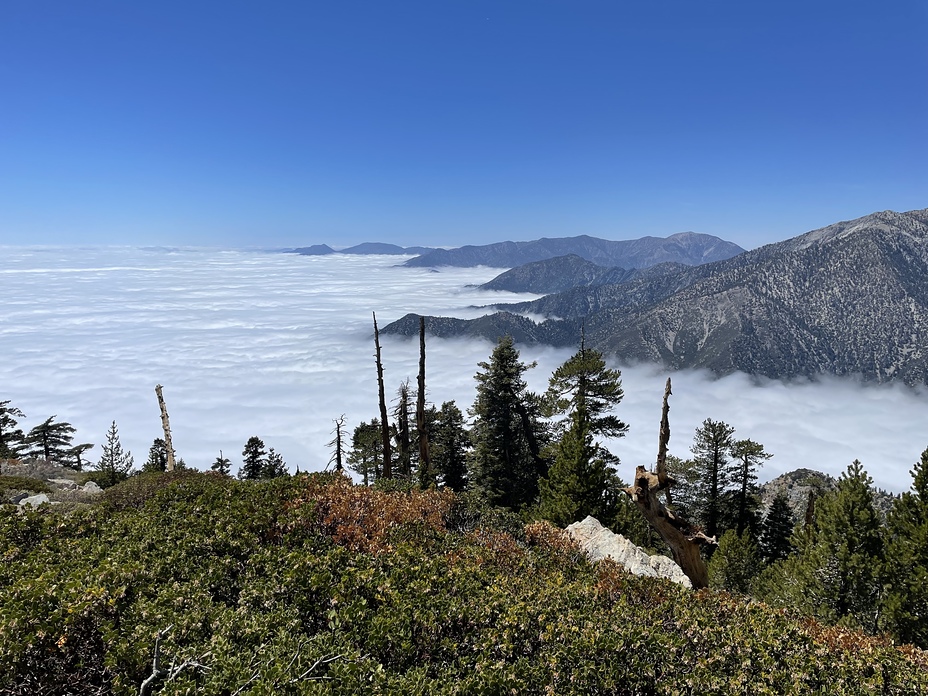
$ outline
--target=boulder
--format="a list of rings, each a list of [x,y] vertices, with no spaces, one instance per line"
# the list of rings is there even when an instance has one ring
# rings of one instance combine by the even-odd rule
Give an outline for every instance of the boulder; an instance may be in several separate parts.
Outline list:
[[[52,484],[60,488],[67,489],[72,489],[77,487],[77,483],[71,479],[61,478],[50,478],[46,480]]]
[[[604,527],[592,515],[580,522],[573,523],[567,527],[568,534],[587,554],[591,560],[598,561],[608,557],[635,575],[664,578],[689,588],[693,587],[691,581],[674,561],[665,556],[648,554],[624,537]]]
[[[98,486],[95,482],[91,481],[87,481],[81,489],[85,493],[94,494],[101,493],[103,489]]]
[[[28,505],[34,507],[38,507],[43,504],[50,502],[48,497],[45,493],[40,493],[35,495],[23,498],[17,503],[21,506],[25,506]]]

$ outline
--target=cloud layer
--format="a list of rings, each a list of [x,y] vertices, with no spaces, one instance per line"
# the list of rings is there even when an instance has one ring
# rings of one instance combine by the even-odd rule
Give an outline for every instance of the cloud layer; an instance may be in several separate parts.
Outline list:
[[[383,325],[409,312],[469,317],[481,314],[469,306],[515,298],[505,293],[484,293],[467,286],[487,281],[499,272],[488,268],[431,270],[398,267],[399,257],[345,256],[306,257],[261,252],[184,249],[89,248],[85,249],[6,247],[0,277],[0,353],[0,399],[10,399],[28,415],[21,425],[28,429],[53,414],[76,425],[78,441],[97,443],[88,458],[97,459],[108,424],[116,419],[123,443],[141,464],[160,428],[154,385],[163,384],[177,451],[192,466],[206,469],[221,451],[237,465],[247,437],[258,435],[283,454],[291,469],[322,469],[329,460],[334,418],[345,413],[350,427],[377,414],[371,310]],[[739,436],[756,439],[775,455],[762,472],[765,479],[800,466],[838,474],[857,456],[880,486],[898,491],[909,487],[908,471],[927,444],[928,400],[925,394],[894,386],[862,386],[852,380],[825,378],[814,383],[786,384],[734,375],[720,379],[698,372],[673,372],[674,396],[671,402],[672,452],[686,457],[694,429],[707,417],[731,423]],[[636,464],[653,462],[665,372],[653,366],[624,366],[625,398],[618,414],[630,424],[629,436],[613,443],[627,480]],[[476,363],[487,358],[493,346],[485,341],[428,340],[428,398],[437,403],[453,399],[464,409],[473,401]],[[415,382],[418,343],[394,337],[383,337],[386,384],[393,392],[406,377]],[[539,365],[528,374],[531,387],[543,391],[550,373],[570,352],[543,347],[525,347],[522,357]]]

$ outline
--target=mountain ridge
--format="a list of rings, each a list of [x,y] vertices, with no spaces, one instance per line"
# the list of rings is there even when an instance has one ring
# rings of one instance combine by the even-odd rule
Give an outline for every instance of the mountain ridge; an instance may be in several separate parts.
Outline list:
[[[563,346],[576,345],[582,323],[588,345],[625,360],[658,362],[672,368],[707,368],[721,375],[737,371],[774,378],[790,378],[820,374],[859,375],[869,382],[902,381],[911,385],[928,383],[928,309],[928,209],[905,212],[884,211],[819,229],[726,259],[665,275],[591,287],[576,287],[529,302],[495,306],[502,311],[493,317],[435,326],[446,335],[482,336],[491,339],[510,331],[517,340]],[[408,333],[406,317],[382,329],[387,333]],[[520,314],[546,315],[546,321],[532,323]]]

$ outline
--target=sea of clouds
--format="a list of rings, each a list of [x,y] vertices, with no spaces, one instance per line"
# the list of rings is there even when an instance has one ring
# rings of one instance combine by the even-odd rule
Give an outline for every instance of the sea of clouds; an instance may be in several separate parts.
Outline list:
[[[383,326],[409,312],[465,317],[482,314],[471,306],[535,296],[482,292],[471,286],[492,279],[501,269],[403,268],[404,257],[334,255],[317,257],[259,251],[201,249],[0,247],[0,400],[10,400],[28,416],[19,425],[28,429],[54,414],[78,428],[76,441],[97,443],[87,458],[96,460],[110,422],[116,420],[122,442],[140,466],[161,427],[154,386],[163,384],[177,454],[194,467],[207,469],[221,451],[238,466],[245,441],[255,434],[282,453],[291,470],[320,470],[328,465],[335,418],[344,414],[349,428],[378,414],[371,311]],[[858,457],[880,487],[899,492],[909,487],[909,470],[928,443],[928,394],[896,385],[863,385],[852,379],[823,378],[816,381],[787,384],[738,374],[718,379],[698,371],[672,372],[671,452],[686,457],[694,431],[705,418],[727,421],[739,436],[760,441],[774,456],[761,471],[764,480],[802,466],[837,475]],[[628,436],[609,444],[622,459],[622,478],[629,479],[636,465],[654,462],[665,371],[655,365],[622,367],[625,398],[617,412],[630,426]],[[428,397],[435,404],[454,399],[464,410],[473,402],[476,364],[489,356],[493,344],[480,340],[429,340],[427,348]],[[382,342],[386,383],[392,393],[406,377],[416,384],[418,341],[384,335]],[[550,374],[572,351],[523,345],[522,357],[539,365],[527,374],[531,388],[542,391]]]

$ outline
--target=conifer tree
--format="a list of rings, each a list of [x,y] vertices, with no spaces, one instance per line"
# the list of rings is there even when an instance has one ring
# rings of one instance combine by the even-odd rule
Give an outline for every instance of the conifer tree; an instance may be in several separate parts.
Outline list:
[[[128,478],[131,473],[134,461],[130,452],[123,450],[120,440],[116,423],[113,420],[106,436],[106,441],[103,445],[101,457],[96,466],[101,475],[97,480],[100,485],[105,488],[116,484]]]
[[[14,459],[19,457],[23,448],[24,432],[16,426],[19,418],[25,418],[24,413],[19,409],[10,405],[10,400],[0,401],[0,459]]]
[[[155,438],[149,450],[148,458],[141,469],[146,472],[165,472],[167,469],[168,460],[166,444],[163,438]]]
[[[54,422],[55,416],[51,416],[42,423],[32,428],[23,440],[28,456],[36,458],[43,458],[49,461],[62,462],[67,460],[67,452],[71,445],[75,428],[67,422]]]
[[[288,473],[284,460],[281,454],[277,452],[272,446],[268,451],[266,458],[261,469],[260,477],[264,479],[271,479],[286,476]]]
[[[928,449],[925,449],[911,472],[913,480],[911,490],[902,494],[896,501],[887,520],[887,576],[890,586],[885,605],[887,627],[899,641],[914,644],[922,648],[928,648]]]
[[[464,416],[453,400],[443,403],[440,410],[436,413],[434,423],[430,429],[430,453],[433,465],[443,485],[455,491],[463,491],[467,483],[467,452],[470,444],[469,435],[465,427]]]
[[[211,470],[223,476],[229,476],[231,467],[231,461],[223,456],[222,450],[221,449],[219,455],[211,466]]]
[[[872,632],[878,628],[883,595],[882,587],[884,574],[883,542],[880,518],[874,507],[872,481],[856,459],[840,477],[836,488],[816,500],[814,518],[806,528],[796,530],[792,541],[800,550],[776,566],[778,575],[772,589],[773,599],[782,604],[791,604],[825,621],[835,622]]]
[[[696,507],[697,518],[707,537],[717,537],[724,529],[724,520],[727,510],[725,494],[731,483],[732,468],[729,456],[733,443],[734,428],[723,422],[706,419],[700,428],[696,430],[694,442],[691,448],[696,469],[699,473],[700,479],[699,497]]]
[[[469,460],[468,474],[470,482],[491,504],[518,511],[536,500],[538,493],[538,478],[547,473],[547,463],[541,455],[541,447],[546,437],[539,419],[539,399],[527,389],[523,374],[534,365],[522,363],[510,336],[500,338],[488,361],[479,363],[480,370],[475,376],[477,383],[477,393],[475,401],[469,412],[474,419],[472,430],[473,448]]]
[[[759,534],[760,521],[758,511],[760,507],[759,489],[757,485],[757,469],[773,456],[765,451],[763,445],[747,438],[733,442],[730,455],[735,459],[732,474],[732,479],[735,486],[733,498],[734,525],[739,535],[749,528],[755,537]]]
[[[368,422],[362,422],[354,429],[351,439],[351,447],[347,456],[347,465],[349,469],[361,475],[365,486],[371,485],[378,477],[379,469],[382,462],[382,434],[380,420],[375,418]]]
[[[68,464],[69,467],[77,471],[82,471],[84,463],[88,463],[83,459],[83,453],[93,448],[95,446],[90,443],[83,443],[71,447],[66,452]]]
[[[411,404],[408,379],[402,383],[397,391],[397,401],[393,415],[396,422],[396,426],[393,434],[396,447],[396,474],[405,479],[411,478],[412,466],[412,458],[410,420],[410,414]]]
[[[763,523],[760,541],[761,554],[767,563],[772,563],[787,558],[793,550],[791,539],[795,525],[795,521],[785,492],[781,491],[774,497]]]
[[[554,460],[547,475],[539,481],[541,499],[537,514],[561,527],[591,515],[601,519],[612,513],[606,505],[616,498],[606,493],[610,483],[614,481],[617,458],[595,441],[594,437],[622,437],[628,427],[609,411],[621,401],[623,395],[619,371],[607,368],[601,353],[581,345],[580,350],[553,372],[545,398],[548,415],[561,417],[554,428],[562,436],[553,448]]]
[[[264,443],[258,436],[253,436],[248,439],[242,452],[243,458],[243,464],[239,472],[239,478],[243,480],[256,480],[261,478],[265,463],[266,452]]]
[[[708,566],[710,585],[715,588],[745,594],[749,593],[752,581],[761,570],[761,563],[757,546],[748,530],[739,533],[734,529],[729,529],[722,536]]]

